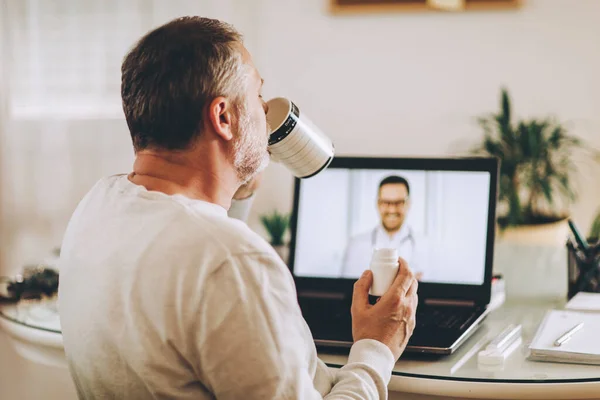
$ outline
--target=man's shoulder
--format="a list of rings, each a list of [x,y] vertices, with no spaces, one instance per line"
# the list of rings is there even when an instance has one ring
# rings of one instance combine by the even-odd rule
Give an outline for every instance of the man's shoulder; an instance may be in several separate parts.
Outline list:
[[[79,208],[83,208],[91,203],[96,204],[103,204],[110,203],[115,200],[115,196],[121,196],[128,192],[129,188],[127,184],[128,181],[127,174],[114,174],[116,175],[105,176],[97,180],[81,199],[79,203]]]
[[[270,252],[271,248],[267,242],[257,233],[251,229],[243,222],[234,218],[225,217],[213,218],[211,222],[212,226],[210,230],[210,237],[226,249],[229,254],[234,255],[247,253]]]
[[[166,195],[156,192],[150,192],[127,183],[127,174],[119,174],[102,178],[91,188],[84,200],[85,204],[96,199],[100,199],[104,210],[108,205],[114,212],[131,213],[133,209],[136,216],[146,219],[146,224],[153,226],[163,234],[176,236],[181,239],[180,245],[189,248],[188,253],[191,257],[196,257],[198,252],[202,253],[207,246],[212,248],[211,254],[219,254],[223,256],[247,252],[268,252],[271,248],[262,237],[252,230],[242,221],[228,217],[226,212],[213,203],[198,202]],[[126,198],[128,203],[121,208],[113,206],[118,197],[118,202]]]
[[[106,195],[109,190],[119,184],[122,179],[127,175],[123,174],[118,174],[116,175],[106,176],[99,179],[90,188],[84,196],[81,201],[83,202],[95,196],[99,196]]]
[[[204,260],[209,267],[207,272],[217,274],[213,276],[228,277],[242,275],[254,282],[261,282],[266,273],[272,283],[282,279],[287,282],[289,278],[289,270],[271,245],[257,233],[250,229],[244,222],[231,218],[226,217],[213,221],[214,225],[207,236],[207,231],[197,231],[201,237],[190,256],[196,259]]]
[[[123,174],[117,174],[105,176],[97,180],[95,184],[91,187],[89,192],[92,192],[96,190],[103,189],[111,188],[123,183],[123,180],[127,179],[127,174],[121,173]]]

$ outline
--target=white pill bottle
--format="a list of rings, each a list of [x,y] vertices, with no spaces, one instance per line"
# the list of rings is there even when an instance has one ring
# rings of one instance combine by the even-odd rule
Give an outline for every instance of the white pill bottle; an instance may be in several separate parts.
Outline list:
[[[373,282],[369,294],[378,297],[382,296],[389,288],[396,277],[399,266],[397,249],[393,248],[378,248],[374,249],[370,266],[373,276]]]

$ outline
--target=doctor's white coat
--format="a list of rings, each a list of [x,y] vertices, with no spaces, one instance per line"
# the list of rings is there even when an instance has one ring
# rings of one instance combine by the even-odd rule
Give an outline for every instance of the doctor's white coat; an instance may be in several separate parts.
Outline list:
[[[374,248],[393,247],[397,248],[399,256],[406,260],[409,266],[414,273],[423,272],[424,262],[423,240],[414,233],[413,229],[409,226],[404,226],[391,238],[380,225],[379,225],[367,231],[352,237],[347,245],[342,263],[341,276],[345,278],[358,278],[369,266]]]

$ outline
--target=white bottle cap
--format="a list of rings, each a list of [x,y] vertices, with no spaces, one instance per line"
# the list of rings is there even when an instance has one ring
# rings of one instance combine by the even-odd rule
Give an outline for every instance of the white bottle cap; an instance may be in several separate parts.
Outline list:
[[[397,263],[398,259],[397,248],[375,248],[372,257],[372,262],[393,263]]]

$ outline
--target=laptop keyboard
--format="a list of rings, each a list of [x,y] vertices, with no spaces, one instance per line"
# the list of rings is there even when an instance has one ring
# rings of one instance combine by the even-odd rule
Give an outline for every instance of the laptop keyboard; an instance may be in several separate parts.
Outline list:
[[[408,344],[407,351],[421,351],[417,349],[424,347],[439,349],[445,349],[451,347],[458,339],[486,310],[482,307],[464,307],[436,306],[420,304],[417,309],[416,322],[416,327]],[[301,298],[300,303],[306,320],[315,339],[325,341],[341,342],[351,344],[353,340],[352,335],[352,324],[350,312],[350,302],[325,301],[311,298]]]
[[[416,327],[422,329],[440,329],[465,330],[481,313],[481,308],[450,307],[442,307],[420,306],[417,308],[416,321]]]

